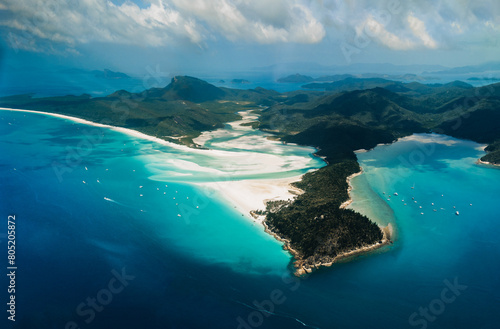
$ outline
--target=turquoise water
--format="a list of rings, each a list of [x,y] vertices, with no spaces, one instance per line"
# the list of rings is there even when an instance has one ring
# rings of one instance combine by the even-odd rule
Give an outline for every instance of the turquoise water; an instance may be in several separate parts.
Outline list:
[[[269,142],[261,133],[233,126],[205,137],[216,153],[202,153],[161,145],[103,128],[96,128],[42,115],[1,111],[0,116],[1,185],[0,194],[2,216],[16,215],[18,269],[16,294],[18,317],[15,325],[2,318],[2,328],[64,328],[70,321],[82,328],[423,328],[425,323],[428,328],[496,328],[500,302],[499,255],[500,212],[498,201],[500,170],[477,166],[474,161],[484,153],[477,144],[441,136],[420,135],[416,140],[402,141],[357,155],[365,173],[353,180],[353,209],[368,213],[382,224],[392,223],[397,233],[395,243],[385,250],[317,271],[311,276],[298,280],[290,275],[290,255],[281,249],[281,244],[220,197],[190,182],[267,177],[279,172],[287,178],[324,164],[310,155],[314,149]],[[107,300],[101,294],[118,271],[133,277],[124,289]],[[79,306],[88,311],[87,298],[97,297],[105,302],[92,320]],[[241,159],[252,160],[252,166],[237,166]],[[458,294],[443,290],[454,283]],[[420,308],[430,308],[428,318],[420,314]],[[4,235],[0,235],[2,249],[6,248]],[[0,285],[7,287],[7,279],[2,277]],[[2,225],[0,234],[6,234],[6,226]],[[222,162],[217,159],[222,154],[227,155]],[[8,297],[3,289],[2,300]],[[418,203],[410,203],[412,196]]]
[[[391,261],[379,262],[379,266],[387,266],[396,271],[398,278],[391,274],[388,280],[406,281],[410,289],[401,301],[411,302],[416,301],[425,306],[440,296],[441,288],[446,288],[442,281],[456,279],[468,288],[436,318],[435,323],[426,321],[436,327],[470,327],[493,328],[497,326],[492,320],[494,310],[498,311],[500,306],[500,280],[498,274],[500,267],[498,260],[500,255],[500,215],[499,193],[500,170],[479,165],[475,163],[484,153],[481,145],[440,135],[415,135],[410,139],[404,139],[392,145],[382,145],[369,152],[358,154],[358,159],[365,173],[353,179],[353,209],[369,215],[383,225],[390,223],[396,227],[396,240],[386,257],[391,257]],[[414,321],[425,318],[419,315]]]

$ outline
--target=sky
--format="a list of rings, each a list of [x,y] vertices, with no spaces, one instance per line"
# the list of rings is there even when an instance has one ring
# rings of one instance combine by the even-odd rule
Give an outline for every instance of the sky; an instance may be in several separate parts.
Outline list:
[[[141,74],[151,68],[180,73],[191,70],[243,70],[277,64],[296,62],[312,62],[327,66],[360,63],[427,64],[451,67],[477,64],[497,60],[500,53],[500,1],[496,0],[310,0],[140,0],[130,1],[112,0],[1,0],[0,5],[0,64],[4,69],[24,66],[51,67],[63,66],[90,69],[107,68],[121,72]]]

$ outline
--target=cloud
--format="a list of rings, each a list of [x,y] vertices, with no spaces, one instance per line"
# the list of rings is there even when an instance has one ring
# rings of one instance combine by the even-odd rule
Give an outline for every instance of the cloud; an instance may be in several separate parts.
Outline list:
[[[410,39],[398,36],[395,34],[390,32],[379,22],[372,17],[369,17],[362,26],[362,28],[358,28],[357,33],[358,34],[366,33],[368,36],[373,38],[383,45],[384,45],[391,49],[396,50],[405,50],[412,49],[416,47],[416,43]]]
[[[134,3],[128,1],[118,5],[110,1],[86,0],[71,2],[60,0],[5,0],[4,6],[8,16],[0,24],[8,28],[9,32],[20,35],[25,39],[29,39],[31,49],[38,40],[50,41],[71,48],[80,44],[99,42],[145,46],[166,46],[186,42],[204,47],[206,41],[223,37],[231,41],[255,42],[263,44],[293,42],[300,43],[316,43],[323,39],[325,32],[322,25],[308,8],[299,1],[272,1],[268,6],[264,0],[197,0],[186,1],[182,0],[155,1],[149,2],[143,9]]]
[[[193,43],[201,43],[202,37],[194,19],[181,17],[178,12],[161,2],[152,4],[146,8],[140,8],[135,4],[127,2],[119,6],[112,3],[96,0],[85,0],[77,2],[55,1],[15,0],[7,0],[5,4],[10,15],[0,23],[24,39],[30,39],[30,43],[39,40],[62,44],[72,48],[76,45],[92,42],[104,42],[145,46],[156,46],[163,45],[174,39],[186,39]]]
[[[190,1],[178,0],[172,2],[186,15],[193,15],[199,20],[205,23],[214,31],[233,41],[241,40],[252,41],[265,44],[281,42],[314,43],[320,42],[326,34],[323,26],[306,6],[296,1],[274,1],[274,2],[258,0],[251,1],[247,0],[234,1],[226,0],[194,0]]]
[[[438,46],[436,42],[429,34],[426,27],[424,22],[421,20],[410,14],[407,19],[408,21],[409,27],[413,32],[414,35],[422,42],[423,46],[433,49],[438,47],[436,46]]]
[[[412,1],[394,0],[382,1],[360,0],[343,1],[337,0],[317,0],[317,16],[321,15],[321,20],[327,28],[327,35],[354,44],[354,40],[366,39],[388,49],[400,51],[418,49],[447,49],[461,47],[465,44],[475,43],[479,46],[488,46],[484,36],[489,34],[493,39],[492,26],[500,26],[500,2],[496,0],[426,0]]]
[[[62,48],[67,52],[87,43],[106,43],[150,47],[194,45],[204,50],[220,40],[227,40],[233,43],[249,45],[294,43],[298,44],[339,43],[362,37],[368,38],[371,43],[390,50],[403,51],[415,49],[448,49],[472,45],[483,46],[498,45],[497,37],[500,25],[500,0],[424,0],[414,1],[392,0],[383,1],[357,0],[142,0],[140,6],[130,1],[83,0],[77,1],[51,0],[3,0],[0,8],[2,15],[3,37],[17,40],[18,48],[34,51]]]

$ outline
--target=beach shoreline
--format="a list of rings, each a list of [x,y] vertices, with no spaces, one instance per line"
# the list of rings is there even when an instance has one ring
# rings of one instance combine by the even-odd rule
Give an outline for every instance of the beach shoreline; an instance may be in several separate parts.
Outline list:
[[[479,158],[476,162],[476,164],[481,165],[492,168],[500,168],[500,164],[490,163],[491,162],[484,161],[480,159]]]
[[[264,227],[264,231],[283,243],[283,248],[289,252],[294,259],[295,275],[300,276],[309,273],[322,266],[330,266],[334,263],[373,251],[391,243],[392,228],[391,224],[385,227],[381,227],[383,238],[381,242],[344,252],[336,256],[327,262],[320,262],[313,264],[306,264],[299,252],[290,247],[290,241],[281,237],[270,229],[265,222],[265,216],[256,214],[256,210],[266,210],[266,203],[270,201],[283,200],[291,200],[305,192],[297,188],[292,184],[301,180],[304,174],[290,177],[270,179],[247,179],[210,182],[190,183],[217,193],[250,220],[261,223]],[[195,148],[177,144],[127,128],[119,127],[61,114],[40,111],[6,108],[0,107],[0,110],[29,113],[51,116],[91,126],[110,129],[119,132],[138,138],[151,141],[163,145],[192,152],[210,152],[215,155],[223,156],[228,152],[219,150],[211,150]],[[351,179],[364,173],[362,170],[347,177],[349,200],[345,201],[340,207],[344,209],[350,205],[353,201],[350,195],[352,188]],[[237,123],[250,119],[245,117]]]
[[[193,183],[193,185],[211,189],[230,202],[249,219],[254,220],[262,221],[259,216],[251,215],[257,210],[265,210],[265,205],[268,201],[281,200],[289,200],[304,192],[293,186],[292,183],[300,181],[303,175],[296,175],[294,176],[285,178],[267,179],[227,180],[204,183]],[[41,111],[8,108],[0,107],[0,110],[45,115],[59,118],[86,125],[102,128],[106,128],[138,138],[144,139],[170,147],[196,153],[209,152],[216,156],[227,156],[228,152],[220,150],[192,148],[184,145],[177,144],[127,128],[119,127],[66,115]],[[242,119],[236,122],[239,124],[252,121],[256,116],[249,111],[245,111]]]
[[[363,170],[360,166],[360,171],[351,175],[347,177],[346,181],[348,185],[348,190],[347,190],[349,197],[349,199],[344,202],[340,205],[340,209],[346,209],[351,203],[352,205],[353,200],[351,196],[351,192],[353,189],[353,185],[352,187],[351,181],[353,178],[358,176],[362,174],[363,172]]]
[[[170,142],[157,137],[151,136],[132,129],[121,127],[109,125],[110,124],[99,123],[76,117],[60,114],[48,112],[31,110],[20,109],[16,109],[0,107],[0,110],[16,112],[31,113],[50,116],[59,118],[64,119],[78,123],[101,128],[106,128],[127,134],[127,135],[155,142],[172,147],[180,147],[187,148],[189,147]]]

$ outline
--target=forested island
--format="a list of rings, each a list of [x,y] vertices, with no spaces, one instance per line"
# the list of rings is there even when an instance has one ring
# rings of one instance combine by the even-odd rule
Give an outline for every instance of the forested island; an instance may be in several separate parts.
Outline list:
[[[193,141],[202,131],[213,130],[239,118],[238,111],[251,109],[260,114],[259,121],[251,126],[271,133],[284,142],[316,147],[328,165],[314,172],[306,174],[296,186],[305,192],[291,201],[269,202],[266,210],[260,212],[267,217],[264,221],[270,232],[286,242],[286,247],[293,251],[298,274],[307,272],[321,264],[328,264],[347,252],[374,245],[381,245],[384,238],[382,230],[365,216],[340,207],[348,198],[346,178],[360,170],[354,151],[360,149],[370,149],[381,143],[390,143],[397,139],[414,133],[433,132],[471,140],[488,145],[482,161],[500,165],[500,83],[477,88],[463,82],[427,85],[416,82],[405,83],[377,78],[364,79],[348,77],[342,80],[321,84],[323,90],[304,90],[282,93],[261,88],[246,90],[219,88],[196,78],[177,76],[164,88],[153,88],[137,94],[121,90],[104,97],[92,97],[88,95],[36,98],[31,95],[22,95],[0,98],[0,106],[58,113],[132,129],[176,143],[198,147]]]

